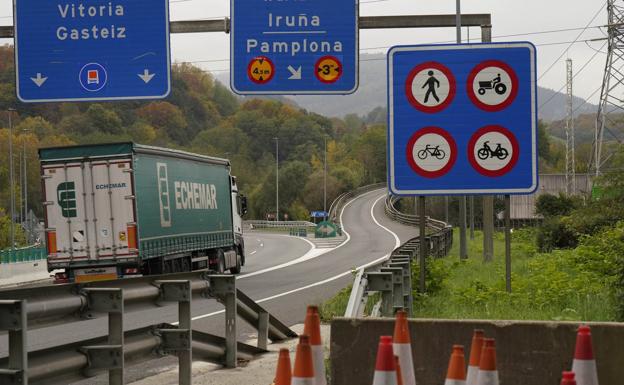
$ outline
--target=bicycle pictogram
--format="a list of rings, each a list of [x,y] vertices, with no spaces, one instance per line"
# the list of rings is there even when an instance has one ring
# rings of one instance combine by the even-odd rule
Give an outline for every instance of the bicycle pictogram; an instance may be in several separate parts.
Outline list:
[[[439,160],[443,160],[446,156],[446,152],[445,154],[444,150],[439,149],[440,145],[435,146],[431,146],[428,144],[426,144],[425,148],[421,150],[417,153],[418,158],[423,160],[430,156],[437,158]]]
[[[501,160],[506,159],[509,155],[508,150],[502,147],[501,143],[497,143],[496,149],[492,150],[488,143],[490,141],[485,141],[482,147],[477,151],[477,155],[481,160],[485,160],[489,158],[497,158]]]

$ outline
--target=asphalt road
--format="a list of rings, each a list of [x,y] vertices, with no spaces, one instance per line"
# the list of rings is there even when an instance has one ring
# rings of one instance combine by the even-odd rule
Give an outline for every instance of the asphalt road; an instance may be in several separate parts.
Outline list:
[[[341,214],[343,227],[348,236],[346,241],[336,249],[312,249],[313,245],[306,239],[266,233],[250,233],[246,235],[247,263],[237,281],[237,287],[258,302],[285,324],[292,325],[303,322],[306,306],[310,304],[318,304],[328,299],[351,282],[353,269],[383,258],[401,243],[417,235],[417,229],[399,224],[388,219],[383,211],[385,192],[380,189],[358,197],[348,203]],[[89,321],[76,321],[44,329],[34,330],[29,334],[29,350],[36,350],[60,344],[77,341],[106,334],[107,319],[97,319]],[[194,329],[219,335],[224,335],[222,306],[214,301],[193,301]],[[177,322],[177,306],[169,306],[163,308],[143,310],[127,314],[124,320],[126,329],[132,329],[162,322]],[[169,356],[127,369],[127,382],[154,374],[177,362]],[[254,336],[254,330],[239,320],[239,339],[244,340]],[[79,384],[90,384],[107,383],[105,375],[79,382]],[[6,336],[0,339],[0,356],[6,356]]]

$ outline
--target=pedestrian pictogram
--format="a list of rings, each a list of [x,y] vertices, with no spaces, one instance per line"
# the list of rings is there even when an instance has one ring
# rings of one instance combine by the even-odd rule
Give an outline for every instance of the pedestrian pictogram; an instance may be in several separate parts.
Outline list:
[[[470,98],[475,105],[483,110],[491,112],[499,111],[509,106],[514,100],[518,92],[518,79],[514,70],[507,64],[501,61],[495,60],[488,60],[478,64],[471,72],[468,78],[467,85],[467,91]]]
[[[275,68],[271,60],[264,56],[259,56],[252,59],[249,63],[247,72],[250,80],[257,84],[265,84],[269,82],[273,77],[275,73]]]
[[[107,82],[108,78],[107,72],[103,66],[98,63],[88,63],[81,68],[79,75],[79,80],[82,87],[86,90],[91,92],[95,92],[99,91],[103,89]]]
[[[423,112],[434,113],[441,111],[451,103],[456,93],[456,84],[454,76],[446,66],[436,62],[427,62],[418,65],[412,69],[405,84],[405,91],[408,99],[415,108]]]
[[[455,141],[448,132],[438,127],[426,127],[419,130],[412,136],[408,142],[406,150],[406,155],[407,161],[413,171],[424,177],[431,178],[435,178],[446,174],[453,166],[457,157],[457,147]]]
[[[326,83],[334,83],[341,77],[342,73],[342,64],[339,59],[333,56],[324,56],[317,61],[315,67],[315,72],[316,76],[321,82]]]
[[[467,151],[469,161],[475,170],[481,174],[490,177],[496,177],[504,175],[513,169],[519,157],[519,147],[517,139],[512,132],[502,126],[494,125],[482,127],[474,133],[469,141]]]

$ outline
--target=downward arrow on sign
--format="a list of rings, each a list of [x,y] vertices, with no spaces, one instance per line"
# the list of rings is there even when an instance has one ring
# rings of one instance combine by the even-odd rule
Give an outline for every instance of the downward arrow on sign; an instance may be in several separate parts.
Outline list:
[[[36,78],[29,78],[39,87],[41,87],[45,82],[48,78],[46,77],[42,77],[42,74],[40,73],[35,74],[37,75]]]
[[[146,84],[150,82],[151,80],[155,75],[155,73],[150,74],[148,69],[145,69],[143,74],[139,74],[136,76],[139,76]]]

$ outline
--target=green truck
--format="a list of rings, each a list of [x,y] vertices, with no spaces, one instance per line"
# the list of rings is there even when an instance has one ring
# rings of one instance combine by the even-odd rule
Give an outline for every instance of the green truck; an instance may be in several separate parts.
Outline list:
[[[245,263],[244,243],[242,235],[242,216],[246,211],[246,199],[239,193],[235,177],[230,175],[230,164],[228,160],[175,150],[131,143],[113,143],[49,148],[39,149],[43,190],[43,201],[45,217],[48,270],[62,269],[56,276],[56,283],[103,280],[136,275],[163,274],[209,268],[220,273],[227,271],[237,275]]]

